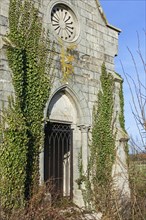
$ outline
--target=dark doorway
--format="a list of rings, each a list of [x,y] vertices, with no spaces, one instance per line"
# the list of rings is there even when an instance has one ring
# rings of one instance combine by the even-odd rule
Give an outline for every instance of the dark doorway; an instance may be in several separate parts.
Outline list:
[[[46,125],[45,130],[45,138],[44,159],[44,177],[45,181],[50,181],[53,186],[53,191],[58,194],[57,195],[61,196],[72,197],[73,175],[72,144],[72,134],[71,125],[69,124],[55,123],[50,123],[50,122]]]

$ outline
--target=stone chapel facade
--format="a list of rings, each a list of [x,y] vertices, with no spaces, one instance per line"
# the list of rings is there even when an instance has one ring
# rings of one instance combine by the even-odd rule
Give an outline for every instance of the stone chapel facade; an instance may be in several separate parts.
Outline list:
[[[55,69],[54,70],[55,78],[52,86],[51,95],[48,99],[44,113],[44,117],[48,119],[45,130],[45,147],[40,156],[40,181],[41,183],[53,176],[56,180],[57,186],[61,188],[64,196],[72,196],[75,203],[80,206],[84,205],[81,192],[78,188],[76,181],[79,175],[78,168],[78,157],[81,147],[83,154],[83,168],[86,173],[89,154],[89,148],[88,146],[92,128],[92,117],[93,107],[97,99],[97,94],[100,88],[100,81],[101,67],[104,61],[108,72],[113,73],[115,84],[114,98],[115,102],[114,107],[114,115],[118,114],[120,110],[119,90],[122,79],[115,73],[114,66],[114,58],[118,53],[118,38],[120,30],[110,25],[107,21],[98,0],[42,0],[40,9],[43,19],[43,26],[50,29],[50,39],[56,43],[60,38],[66,47],[72,44],[76,45],[74,56],[74,73],[66,82],[62,81],[62,75],[59,56],[60,50],[56,47],[58,53],[54,58]],[[7,102],[7,98],[13,91],[10,71],[5,53],[4,43],[2,38],[8,30],[8,16],[9,0],[1,0],[0,23],[0,47],[1,53],[0,76],[0,107],[2,107],[2,103]],[[113,167],[113,175],[116,181],[117,187],[129,196],[129,189],[125,149],[125,141],[127,141],[127,136],[121,128],[117,116],[116,123],[117,132],[116,141],[116,145],[117,155],[115,163]],[[49,152],[48,148],[49,145],[53,146]]]

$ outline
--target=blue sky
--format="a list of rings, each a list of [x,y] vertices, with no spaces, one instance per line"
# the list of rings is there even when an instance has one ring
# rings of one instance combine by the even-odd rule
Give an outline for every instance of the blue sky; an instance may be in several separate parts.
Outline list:
[[[121,61],[124,68],[125,72],[129,74],[134,78],[135,72],[134,65],[131,58],[130,54],[127,48],[128,46],[135,58],[140,75],[140,77],[146,84],[146,76],[144,76],[144,72],[138,55],[137,54],[138,43],[137,32],[140,40],[141,50],[143,57],[146,62],[146,33],[145,35],[146,29],[146,0],[99,0],[109,24],[117,27],[122,30],[119,36],[119,48],[118,55],[115,59],[115,70],[125,79],[121,65]],[[139,137],[137,128],[131,110],[130,105],[131,101],[131,97],[127,82],[124,79],[124,88],[125,108],[125,112],[126,128],[130,136],[132,135],[135,139]]]

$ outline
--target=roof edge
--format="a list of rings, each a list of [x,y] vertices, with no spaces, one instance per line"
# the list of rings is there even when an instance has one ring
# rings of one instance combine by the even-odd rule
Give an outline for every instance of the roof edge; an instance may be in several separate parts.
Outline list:
[[[107,26],[108,27],[118,32],[118,33],[122,32],[122,30],[114,26],[109,24],[109,23],[106,24]]]
[[[118,28],[109,24],[106,17],[104,12],[103,11],[102,6],[100,4],[99,0],[95,0],[100,13],[102,17],[105,22],[106,26],[118,32],[119,34],[121,31],[122,30]]]

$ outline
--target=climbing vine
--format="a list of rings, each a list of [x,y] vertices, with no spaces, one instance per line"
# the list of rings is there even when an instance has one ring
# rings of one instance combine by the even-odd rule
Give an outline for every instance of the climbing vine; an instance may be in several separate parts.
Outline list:
[[[100,79],[101,79],[101,90],[98,94],[98,101],[94,108],[93,113],[92,141],[90,148],[90,155],[87,173],[83,175],[87,177],[84,183],[84,187],[82,189],[83,195],[85,202],[99,210],[103,212],[107,204],[109,192],[111,186],[112,185],[108,184],[112,182],[112,168],[115,158],[115,139],[112,128],[113,116],[114,96],[113,98],[114,82],[112,75],[107,73],[105,65],[103,63],[102,67],[102,71]],[[101,204],[101,201],[105,201]]]
[[[125,131],[125,126],[124,111],[124,103],[123,88],[122,83],[121,81],[119,93],[120,103],[120,110],[119,119],[120,125],[123,130],[125,133],[126,135],[127,133],[126,129]],[[127,164],[129,164],[129,160],[128,156],[129,150],[128,143],[125,143],[125,151],[127,155]]]
[[[125,130],[125,126],[124,111],[124,99],[123,95],[122,82],[120,85],[119,95],[120,99],[120,111],[121,109],[119,116],[120,125],[123,130]]]
[[[105,207],[106,205],[106,195],[104,195],[110,191],[107,190],[107,186],[109,190],[109,183],[111,179],[112,168],[115,158],[115,142],[112,127],[113,110],[114,102],[113,95],[114,85],[114,81],[112,75],[107,73],[105,65],[103,63],[102,67],[101,80],[101,86],[102,90],[98,93],[98,101],[97,106],[95,106],[93,114],[93,120],[92,139],[92,143],[90,147],[90,153],[89,170],[91,177],[91,181],[93,185],[93,191],[97,193],[98,193],[99,197],[94,196],[94,201],[96,205],[100,201],[95,201],[99,199],[101,200],[105,200]]]
[[[61,49],[60,55],[60,59],[62,74],[63,74],[62,81],[66,82],[68,79],[74,72],[73,62],[75,59],[73,55],[73,51],[76,47],[76,45],[74,44],[70,45],[66,47],[65,46],[62,40],[59,40],[60,45]]]
[[[127,132],[125,129],[125,125],[124,110],[124,102],[123,87],[123,81],[121,81],[120,84],[119,95],[120,105],[119,120],[120,126],[127,137],[128,137]],[[125,143],[125,150],[127,157],[127,164],[129,164],[129,160],[128,156],[129,150],[128,143]],[[116,75],[121,78],[120,74],[119,74],[115,72]]]
[[[2,143],[0,149],[1,173],[1,203],[3,207],[10,208],[24,206],[26,201],[28,200],[37,189],[39,181],[39,156],[40,148],[43,143],[43,113],[45,105],[50,93],[51,84],[49,75],[50,71],[53,52],[48,52],[54,49],[49,40],[49,33],[47,33],[43,30],[41,17],[39,15],[39,11],[31,0],[20,1],[22,0],[10,0],[9,13],[9,34],[3,39],[7,47],[7,55],[9,66],[12,71],[12,81],[14,88],[14,97],[10,97],[7,109],[4,108],[2,116],[1,128],[2,134]]]

